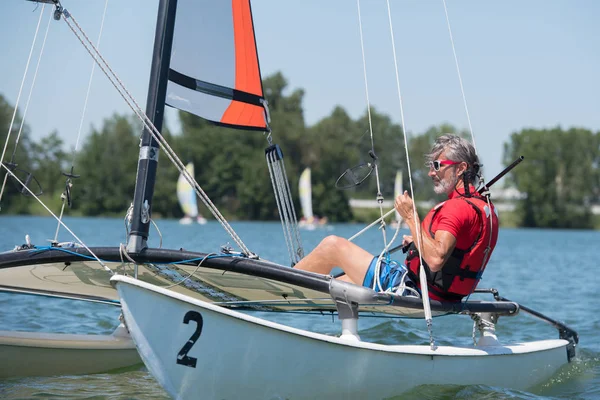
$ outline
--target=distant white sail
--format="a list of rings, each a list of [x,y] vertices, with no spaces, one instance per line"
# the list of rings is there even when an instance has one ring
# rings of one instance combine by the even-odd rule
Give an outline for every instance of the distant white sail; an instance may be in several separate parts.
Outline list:
[[[198,215],[198,211],[196,193],[192,187],[182,174],[178,177],[177,188],[177,196],[182,210],[187,218],[190,219],[196,218]],[[191,162],[186,165],[186,169],[190,175],[190,176],[194,177],[194,166]]]
[[[313,220],[312,200],[311,177],[311,172],[310,168],[306,168],[302,173],[299,180],[299,189],[300,201],[303,215],[306,220]]]
[[[399,169],[396,174],[394,188],[394,202],[396,198],[397,197],[403,193],[402,177],[402,173]],[[396,211],[395,213],[396,217],[396,221],[399,223],[401,222],[401,218],[398,212]]]

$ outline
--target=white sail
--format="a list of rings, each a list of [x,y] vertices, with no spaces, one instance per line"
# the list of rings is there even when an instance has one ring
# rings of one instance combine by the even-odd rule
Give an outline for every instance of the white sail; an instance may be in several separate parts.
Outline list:
[[[308,221],[312,221],[314,218],[312,207],[312,199],[311,176],[311,168],[306,168],[302,173],[299,180],[299,192],[300,200],[302,211],[304,218]]]
[[[181,208],[185,215],[185,217],[192,219],[198,217],[198,211],[196,194],[193,188],[185,178],[182,173],[178,178],[177,187],[177,195]],[[186,165],[186,169],[190,176],[194,177],[194,166],[191,162]]]

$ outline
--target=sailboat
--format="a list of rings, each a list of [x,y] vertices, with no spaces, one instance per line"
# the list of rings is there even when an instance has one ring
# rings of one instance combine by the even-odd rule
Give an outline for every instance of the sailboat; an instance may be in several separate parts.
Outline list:
[[[0,288],[33,294],[120,304],[125,325],[145,365],[170,396],[180,399],[213,398],[282,398],[382,398],[395,396],[420,384],[482,384],[522,389],[544,382],[575,356],[578,334],[563,324],[489,290],[494,300],[447,303],[379,292],[327,276],[299,270],[265,260],[253,252],[231,231],[241,251],[226,248],[202,252],[148,247],[152,197],[159,147],[169,150],[156,132],[160,132],[165,104],[195,114],[220,125],[270,133],[266,103],[263,94],[249,0],[206,2],[194,0],[160,0],[147,114],[151,117],[142,137],[130,230],[127,246],[95,247],[68,245],[38,246],[28,243],[0,256]],[[402,343],[387,345],[363,342],[358,333],[358,316],[384,314],[391,317],[421,318],[429,312],[433,315],[475,319],[480,340],[472,346],[443,346]],[[494,330],[500,319],[507,320],[523,311],[552,324],[557,330],[559,338],[504,345]],[[329,336],[279,324],[245,314],[246,310],[337,314],[340,324],[340,336]],[[282,196],[276,197],[292,262],[303,255],[293,223],[296,219],[283,179],[282,152],[270,140],[266,158],[280,167],[270,170],[274,186]],[[197,183],[181,163],[175,163],[200,196]],[[58,16],[68,21],[64,11],[57,6]],[[200,16],[213,23],[198,23]]]
[[[324,227],[327,223],[327,218],[323,217],[319,218],[313,214],[312,201],[312,193],[311,168],[305,168],[299,178],[299,193],[302,216],[298,224],[300,228],[308,230],[313,230],[319,227]]]
[[[311,172],[311,168],[306,168],[299,177],[299,194],[302,213],[302,217],[299,223],[299,227],[309,230],[314,230],[316,227],[316,223],[312,208],[312,195]]]
[[[177,183],[177,195],[179,203],[184,214],[184,217],[179,220],[180,224],[188,225],[194,222],[201,224],[206,224],[207,220],[198,212],[196,193],[183,174],[180,174]],[[190,176],[194,176],[194,164],[191,162],[186,165],[186,170]]]

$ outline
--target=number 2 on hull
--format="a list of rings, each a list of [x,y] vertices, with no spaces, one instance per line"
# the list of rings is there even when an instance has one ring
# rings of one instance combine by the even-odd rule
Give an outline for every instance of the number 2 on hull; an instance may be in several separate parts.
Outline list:
[[[191,321],[195,321],[197,325],[195,330],[188,341],[184,345],[179,352],[177,356],[177,363],[189,367],[196,368],[197,359],[187,355],[199,337],[201,333],[203,325],[203,319],[200,313],[193,311],[188,311],[185,315],[183,321],[186,325]]]

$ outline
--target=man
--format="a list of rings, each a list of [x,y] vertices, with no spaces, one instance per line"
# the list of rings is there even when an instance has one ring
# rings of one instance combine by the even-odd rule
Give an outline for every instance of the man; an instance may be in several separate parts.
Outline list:
[[[454,135],[444,135],[437,138],[427,158],[428,175],[433,181],[435,193],[448,195],[448,200],[437,205],[428,213],[422,223],[412,200],[406,191],[395,199],[395,208],[409,227],[412,235],[403,237],[403,245],[407,250],[406,267],[384,260],[378,266],[378,258],[348,240],[335,236],[326,237],[316,248],[297,264],[294,268],[325,274],[329,274],[334,267],[341,267],[346,274],[339,279],[383,291],[393,290],[402,285],[420,287],[418,276],[421,259],[426,273],[430,299],[455,302],[473,292],[496,244],[498,233],[498,219],[495,208],[487,198],[480,196],[474,186],[479,175],[480,165],[474,147],[466,140]],[[413,244],[413,237],[420,237],[419,241]]]

